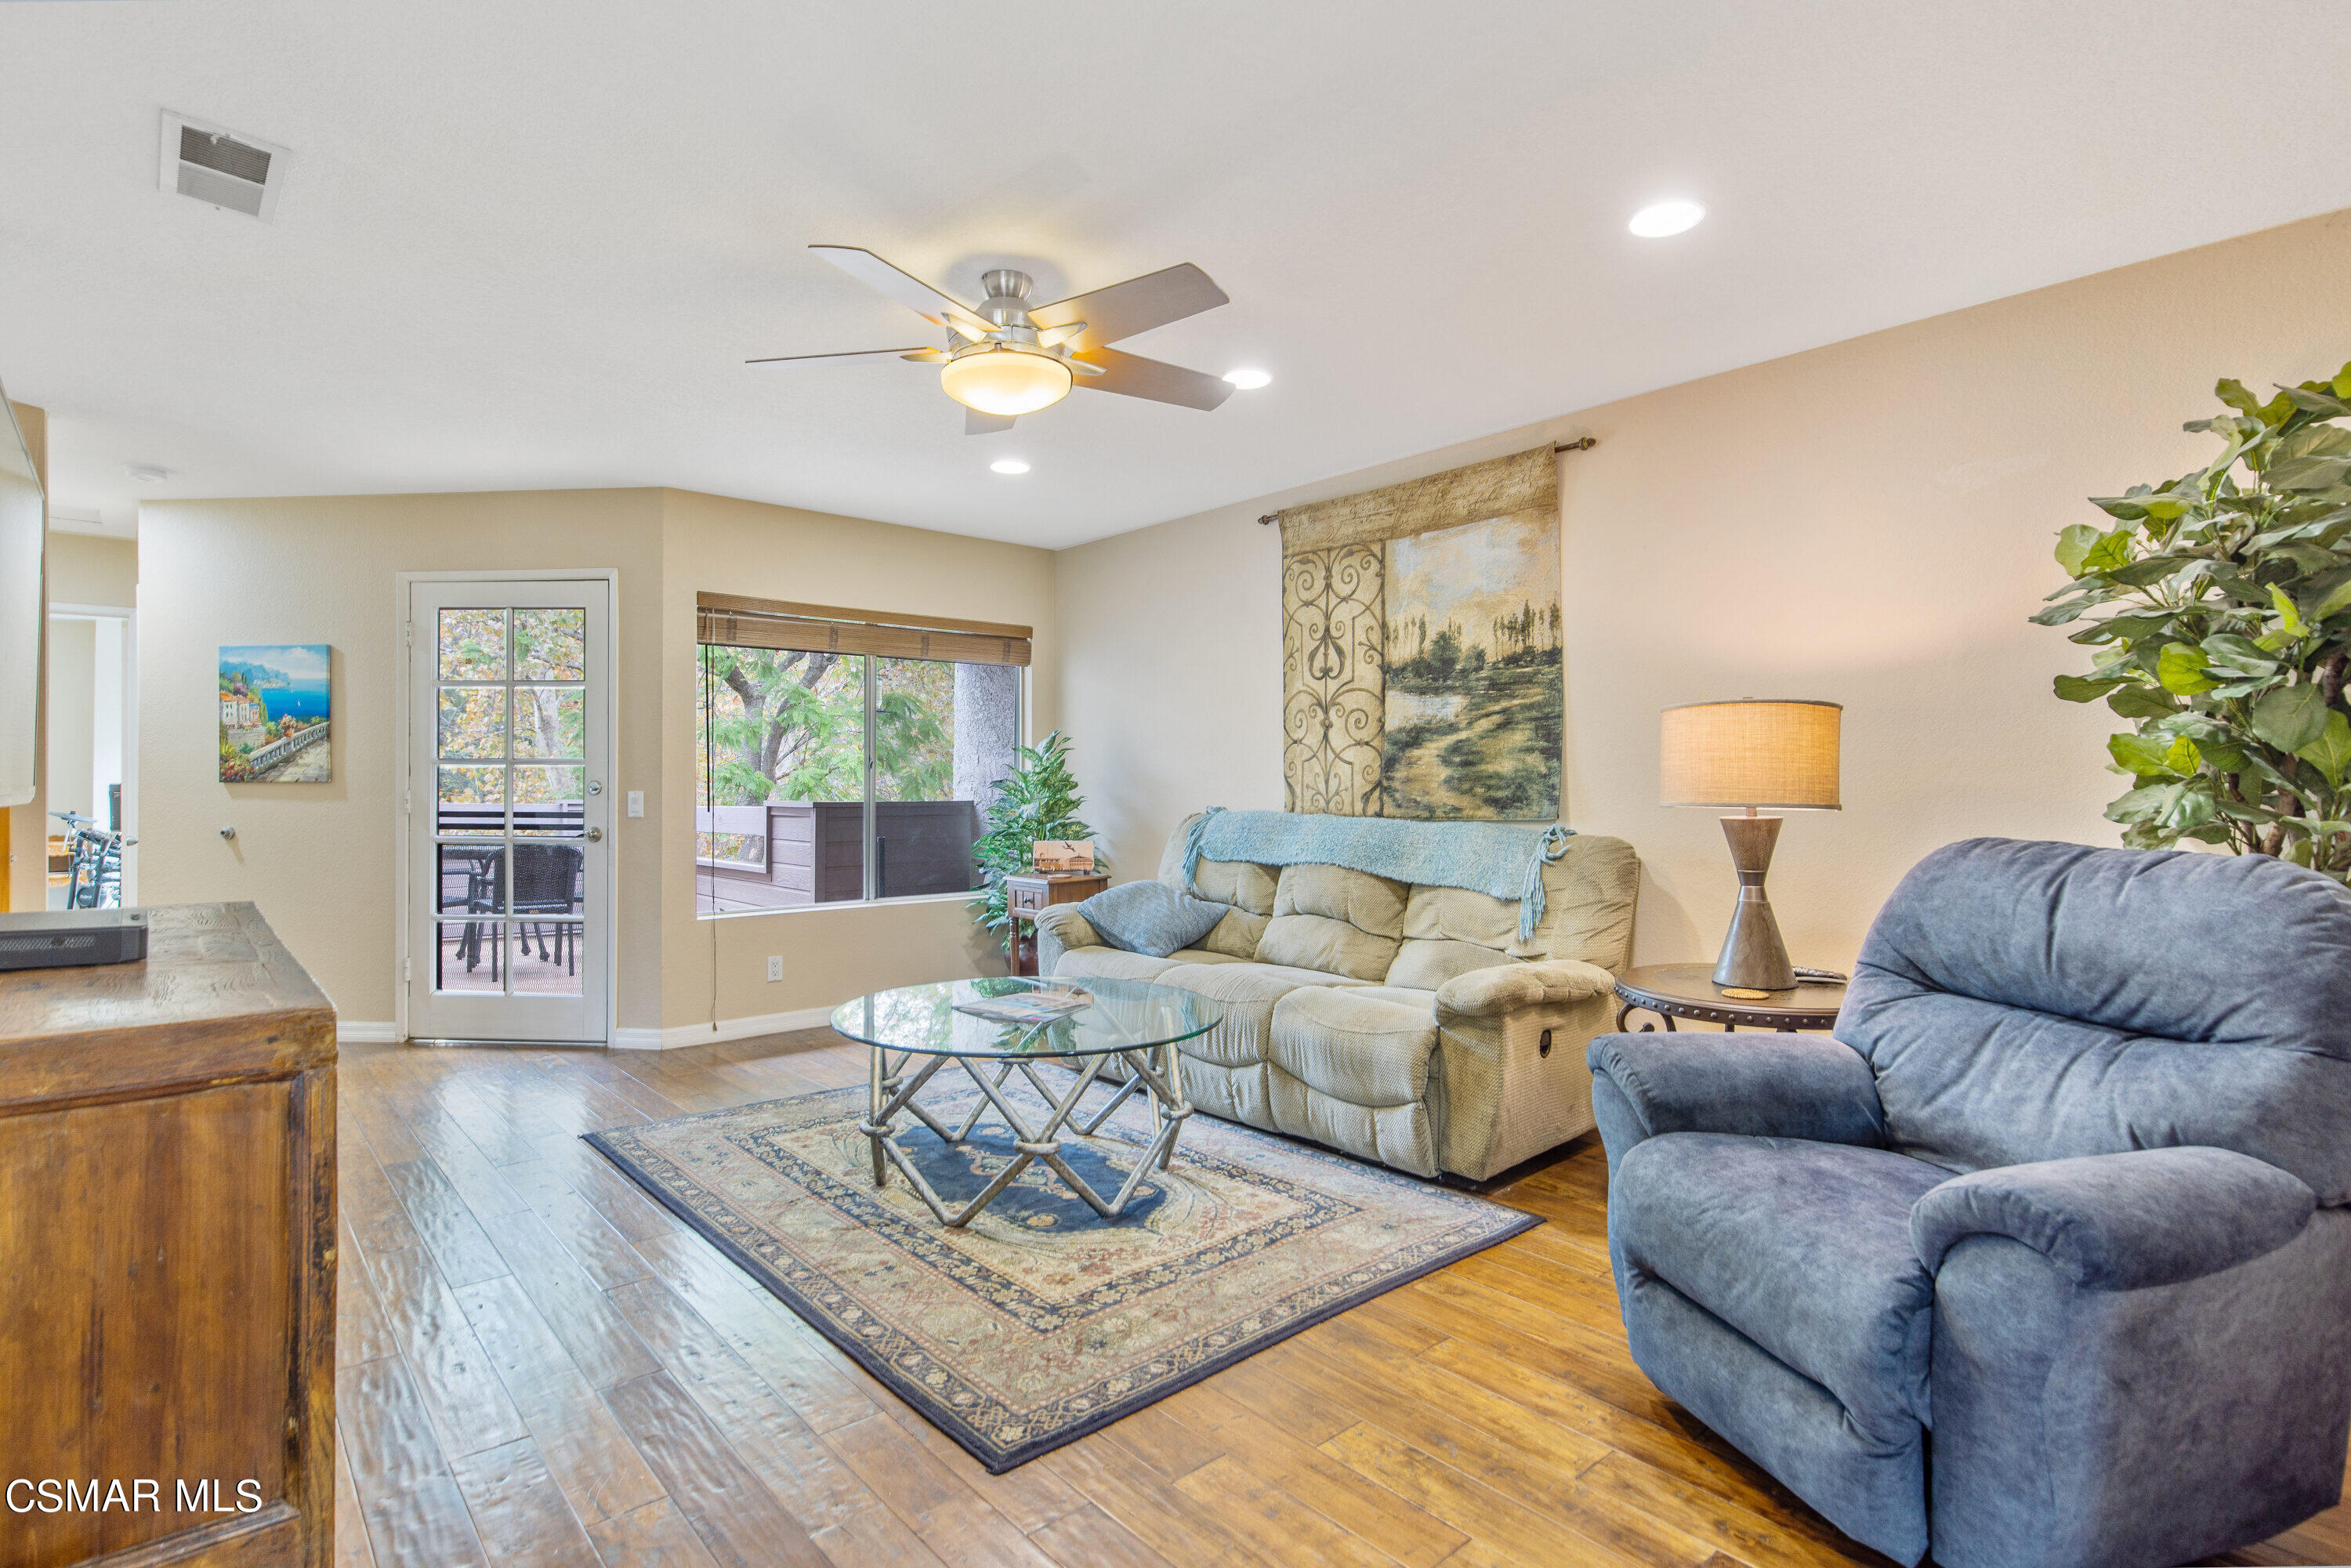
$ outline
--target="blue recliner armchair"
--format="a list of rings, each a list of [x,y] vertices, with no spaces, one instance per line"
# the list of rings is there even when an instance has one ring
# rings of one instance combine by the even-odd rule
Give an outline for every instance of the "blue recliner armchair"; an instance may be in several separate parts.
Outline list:
[[[2176,1564],[2273,1535],[2338,1500],[2351,1410],[2351,894],[2324,876],[2271,859],[1976,839],[1936,852],[1906,877],[1870,930],[1834,1037],[1740,1034],[1604,1035],[1590,1043],[1595,1115],[1607,1148],[1610,1248],[1633,1355],[1653,1382],[1853,1537],[1909,1564],[1931,1552],[1945,1568]]]

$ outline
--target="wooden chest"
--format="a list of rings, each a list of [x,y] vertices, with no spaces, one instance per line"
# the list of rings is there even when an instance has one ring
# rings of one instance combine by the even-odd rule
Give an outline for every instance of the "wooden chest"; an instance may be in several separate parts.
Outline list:
[[[332,1547],[336,1194],[334,1012],[250,904],[162,907],[152,911],[149,958],[130,965],[0,973],[0,1486],[13,1488],[0,1519],[0,1566],[35,1568],[89,1563],[323,1566]]]

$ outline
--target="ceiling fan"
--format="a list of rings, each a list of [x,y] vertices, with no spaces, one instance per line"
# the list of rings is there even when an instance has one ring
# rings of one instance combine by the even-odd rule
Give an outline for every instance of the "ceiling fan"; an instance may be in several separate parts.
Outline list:
[[[1047,305],[1029,307],[1030,276],[1001,267],[983,274],[984,301],[968,307],[862,248],[820,245],[810,247],[839,267],[948,331],[946,345],[764,358],[746,362],[762,364],[895,354],[914,362],[940,365],[943,389],[966,408],[965,434],[984,434],[1012,429],[1018,416],[1049,407],[1078,386],[1208,411],[1217,408],[1234,388],[1218,377],[1111,349],[1111,343],[1227,303],[1228,297],[1196,266],[1183,264]]]

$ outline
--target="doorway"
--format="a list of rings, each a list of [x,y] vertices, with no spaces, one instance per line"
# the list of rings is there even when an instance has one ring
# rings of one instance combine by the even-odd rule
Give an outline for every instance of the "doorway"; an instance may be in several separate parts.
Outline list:
[[[48,908],[119,906],[136,904],[136,673],[135,612],[129,607],[54,602],[48,608],[44,792],[48,866],[47,903]]]
[[[613,758],[611,576],[406,577],[403,627],[410,672],[404,731],[403,1033],[416,1040],[500,1042],[609,1042],[612,961],[610,777]]]

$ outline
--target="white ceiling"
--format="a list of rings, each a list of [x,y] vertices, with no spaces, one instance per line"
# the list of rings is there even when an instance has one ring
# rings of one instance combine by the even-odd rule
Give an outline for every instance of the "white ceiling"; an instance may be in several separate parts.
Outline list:
[[[2330,0],[1887,5],[1882,0],[1228,4],[784,5],[773,0],[124,0],[0,7],[0,373],[12,395],[51,410],[55,501],[120,530],[140,498],[664,484],[1054,547],[1078,542],[2085,273],[2351,204],[2351,6]],[[921,342],[924,323],[805,252],[811,241],[863,246],[967,298],[987,265],[1025,266],[1048,298],[1189,260],[1216,277],[1234,303],[1121,346],[1215,372],[1257,363],[1277,379],[1209,413],[1081,392],[1003,436],[967,439],[933,371],[891,360],[747,369],[745,357]],[[266,225],[157,189],[158,114],[167,107],[293,150],[277,221]],[[1708,221],[1674,240],[1630,237],[1627,214],[1666,194],[1704,201]],[[1008,453],[1035,465],[1019,479],[987,471]],[[170,468],[162,484],[131,482],[132,461]]]

